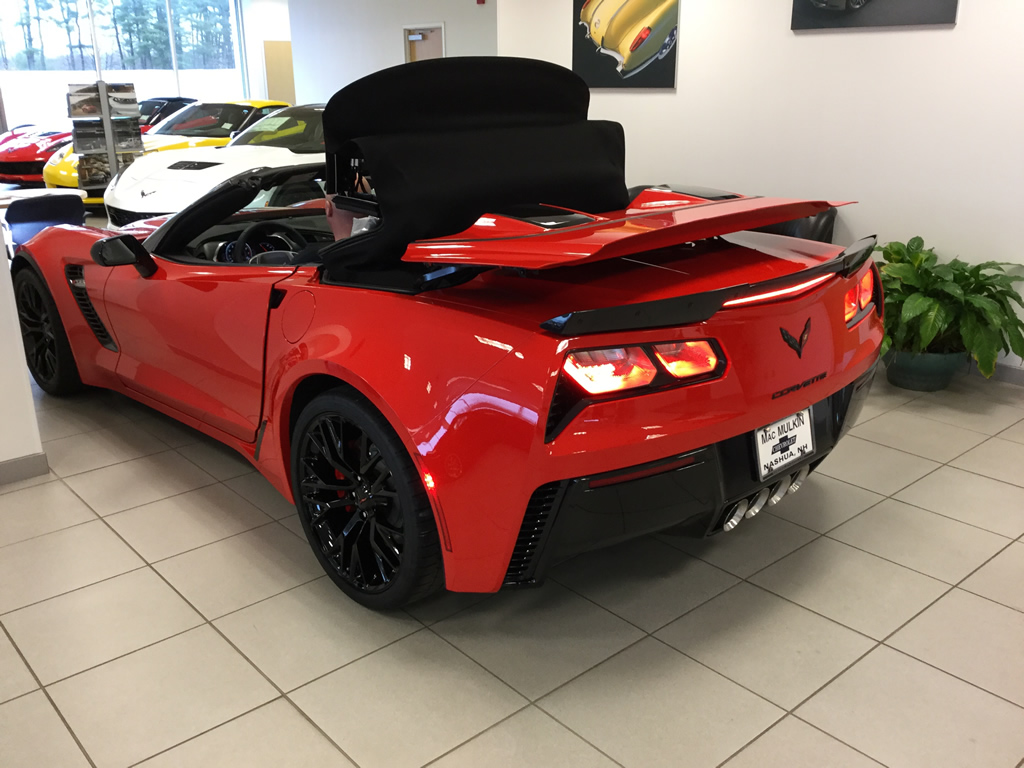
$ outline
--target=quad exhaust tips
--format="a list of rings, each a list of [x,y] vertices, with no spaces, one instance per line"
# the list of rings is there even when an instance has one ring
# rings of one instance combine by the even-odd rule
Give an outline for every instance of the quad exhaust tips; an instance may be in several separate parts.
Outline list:
[[[806,466],[797,472],[774,483],[770,486],[762,489],[754,496],[738,501],[729,507],[723,525],[723,531],[728,532],[733,530],[745,519],[753,518],[767,506],[776,506],[786,495],[797,492],[809,476],[810,468]]]

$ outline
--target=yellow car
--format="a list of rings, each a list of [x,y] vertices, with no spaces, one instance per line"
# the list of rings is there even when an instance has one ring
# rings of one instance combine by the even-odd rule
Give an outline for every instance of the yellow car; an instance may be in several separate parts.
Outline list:
[[[227,144],[231,136],[270,114],[290,105],[283,101],[244,100],[227,103],[197,102],[189,105],[171,115],[143,136],[144,153],[208,146],[222,146]],[[43,168],[44,183],[50,188],[78,188],[78,155],[70,144],[53,155]],[[104,202],[100,189],[89,189],[95,196],[86,198],[85,205],[100,205]]]
[[[588,39],[593,40],[599,52],[615,59],[617,63],[617,70],[622,77],[626,78],[636,74],[653,62],[666,57],[675,46],[678,33],[678,0],[585,0],[581,11],[580,24],[586,27]]]

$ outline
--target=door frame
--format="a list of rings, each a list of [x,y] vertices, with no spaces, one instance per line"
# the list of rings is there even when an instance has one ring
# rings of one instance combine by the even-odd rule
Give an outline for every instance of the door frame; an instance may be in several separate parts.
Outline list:
[[[442,58],[447,58],[446,37],[445,22],[435,22],[419,24],[407,24],[403,25],[403,39],[404,59],[407,64],[410,60],[410,42],[408,38],[409,34],[424,29],[436,29],[440,30],[442,47]]]

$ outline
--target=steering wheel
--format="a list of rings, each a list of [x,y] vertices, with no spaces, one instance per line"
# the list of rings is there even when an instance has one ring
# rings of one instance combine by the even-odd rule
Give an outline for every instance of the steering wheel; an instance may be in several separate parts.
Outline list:
[[[271,220],[269,221],[255,222],[247,227],[240,235],[234,244],[234,249],[242,259],[247,250],[254,253],[249,243],[258,236],[273,234],[286,234],[297,251],[309,245],[303,235],[291,226],[277,221]]]

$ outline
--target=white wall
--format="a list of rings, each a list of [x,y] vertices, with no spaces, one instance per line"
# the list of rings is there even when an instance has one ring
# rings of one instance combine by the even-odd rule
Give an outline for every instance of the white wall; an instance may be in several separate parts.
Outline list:
[[[6,263],[6,249],[0,231],[0,257],[5,263],[0,266],[0,360],[4,361],[0,366],[0,465],[41,454],[42,448],[28,377],[28,370],[24,363],[24,351],[15,306],[10,273]]]
[[[789,28],[793,0],[680,0],[679,68],[676,91],[593,91],[592,116],[620,121],[626,127],[628,174],[631,183],[674,181],[724,188],[748,193],[861,201],[841,213],[837,242],[877,233],[884,241],[921,235],[947,257],[1024,262],[1020,245],[1024,215],[1024,43],[1024,3],[1019,0],[961,0],[957,27],[792,33]],[[572,0],[498,0],[498,53],[543,58],[571,67]]]
[[[405,51],[402,27],[445,22],[446,56],[493,55],[497,54],[496,31],[496,0],[489,0],[483,5],[476,4],[475,0],[289,0],[296,96],[300,103],[325,101],[343,86],[369,73],[404,62]]]
[[[291,39],[290,18],[288,0],[240,0],[245,40],[245,58],[248,71],[249,89],[249,97],[255,99],[267,99],[265,74],[263,44],[266,40],[283,41]]]

